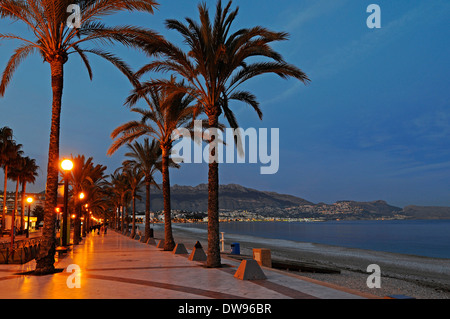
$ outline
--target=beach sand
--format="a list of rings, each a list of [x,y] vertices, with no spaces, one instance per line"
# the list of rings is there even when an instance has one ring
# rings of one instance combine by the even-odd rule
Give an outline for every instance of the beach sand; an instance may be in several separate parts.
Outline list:
[[[225,234],[225,252],[230,253],[232,243],[239,243],[241,255],[252,256],[252,248],[266,248],[271,250],[272,259],[298,261],[337,268],[342,272],[338,274],[328,274],[304,272],[294,272],[298,275],[383,297],[394,295],[402,295],[419,299],[450,299],[450,259],[442,259],[373,251],[340,247],[318,244],[260,238],[251,236]],[[183,243],[188,249],[192,249],[196,241],[200,241],[206,253],[207,249],[207,235],[205,231],[201,231],[183,228],[182,225],[173,224],[173,234],[176,243]],[[367,279],[373,272],[367,272],[367,267],[372,264],[377,264],[381,270],[381,288],[367,288]],[[163,224],[155,224],[154,229],[154,236],[156,240],[164,238]]]

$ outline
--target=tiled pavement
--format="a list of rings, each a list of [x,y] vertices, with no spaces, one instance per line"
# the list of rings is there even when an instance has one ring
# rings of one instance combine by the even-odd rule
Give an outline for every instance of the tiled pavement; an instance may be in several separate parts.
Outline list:
[[[44,276],[35,276],[23,274],[34,269],[34,261],[21,265],[0,265],[0,299],[142,299],[284,299],[357,299],[374,297],[369,295],[315,281],[296,275],[263,267],[267,280],[240,280],[233,276],[241,262],[223,257],[222,262],[225,266],[217,269],[206,268],[203,263],[188,260],[188,255],[178,255],[160,250],[154,245],[149,245],[129,238],[110,230],[106,235],[91,234],[64,257],[57,261],[56,267],[60,272],[52,275]],[[189,253],[192,247],[187,247]]]

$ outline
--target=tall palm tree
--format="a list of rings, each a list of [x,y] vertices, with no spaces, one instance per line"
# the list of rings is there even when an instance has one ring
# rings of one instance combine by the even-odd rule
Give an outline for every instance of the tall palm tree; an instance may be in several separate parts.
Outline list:
[[[5,216],[7,208],[6,204],[7,194],[7,189],[8,171],[10,166],[15,164],[18,158],[22,156],[23,153],[21,144],[17,144],[13,139],[13,132],[9,127],[5,127],[0,129],[0,165],[4,171],[4,193],[2,211],[2,228],[0,232],[0,237],[5,227]]]
[[[85,216],[83,226],[83,236],[85,236],[90,222],[91,213],[96,216],[104,220],[105,224],[108,218],[108,214],[112,207],[111,203],[108,197],[108,193],[105,180],[104,180],[94,187],[89,190],[88,195],[86,202],[88,205],[88,210],[85,210]]]
[[[133,81],[130,70],[124,62],[112,54],[97,48],[90,49],[80,47],[84,43],[103,44],[120,43],[129,47],[146,41],[150,43],[159,37],[154,32],[131,26],[108,27],[99,21],[102,17],[122,11],[138,11],[152,13],[157,3],[153,0],[12,0],[1,0],[0,5],[0,18],[6,18],[23,23],[32,31],[30,38],[25,38],[19,35],[0,33],[0,39],[17,40],[23,43],[15,51],[6,65],[0,84],[0,95],[4,96],[6,88],[11,81],[13,73],[24,59],[32,53],[39,52],[45,62],[49,63],[51,72],[51,82],[53,95],[51,127],[48,156],[44,225],[40,251],[36,261],[36,274],[54,273],[55,233],[55,216],[54,212],[57,202],[61,103],[64,83],[64,66],[71,54],[78,54],[84,63],[92,79],[92,70],[86,53],[92,53],[109,61]],[[69,5],[78,5],[82,14],[80,18],[80,28],[75,28],[67,23],[69,16],[68,9]]]
[[[145,175],[144,179],[146,192],[145,209],[145,236],[144,238],[145,242],[151,237],[150,218],[150,187],[153,183],[157,188],[158,186],[153,177],[156,172],[161,170],[161,149],[159,144],[155,139],[150,143],[148,138],[145,138],[142,144],[137,141],[131,144],[127,144],[129,151],[124,155],[130,158],[123,163],[126,165],[138,166]]]
[[[104,172],[107,167],[102,165],[94,165],[92,157],[86,159],[84,155],[79,155],[71,158],[74,166],[71,172],[67,176],[69,183],[72,187],[72,198],[73,204],[76,209],[76,214],[74,232],[74,244],[79,244],[81,236],[81,228],[82,206],[89,200],[89,193],[93,191],[93,188],[97,188],[99,183],[104,177]],[[80,199],[79,195],[83,193],[84,197]]]
[[[10,145],[13,141],[13,132],[11,128],[7,127],[2,127],[0,130],[0,165],[4,170],[4,187],[3,204],[1,208],[2,212],[2,223],[0,231],[0,236],[2,236],[2,233],[5,228],[4,221],[5,221],[6,207],[7,185],[8,165],[5,165],[11,156],[10,151]]]
[[[20,232],[23,232],[25,223],[24,222],[25,202],[26,188],[28,183],[34,184],[38,175],[38,171],[39,167],[36,163],[36,160],[29,157],[22,157],[13,170],[15,177],[20,183],[22,185],[21,194],[21,213]]]
[[[19,155],[19,156],[16,157],[14,162],[10,162],[10,167],[11,169],[9,174],[9,178],[14,181],[16,182],[15,198],[14,202],[14,206],[12,214],[11,223],[11,233],[12,243],[13,241],[13,233],[15,233],[16,223],[17,225],[16,218],[16,217],[18,213],[18,201],[19,187],[21,180],[21,171],[23,168],[25,161],[23,157]]]
[[[164,208],[165,230],[164,250],[173,250],[175,246],[172,232],[171,221],[170,182],[169,168],[171,165],[178,166],[171,161],[170,156],[171,151],[174,140],[173,132],[182,127],[190,127],[196,106],[190,106],[192,98],[184,93],[174,94],[170,91],[163,89],[153,88],[144,92],[137,87],[127,101],[128,106],[133,106],[138,100],[143,99],[148,103],[149,109],[134,108],[130,109],[141,116],[141,121],[131,121],[118,127],[112,132],[111,136],[113,140],[117,138],[108,150],[108,155],[112,155],[116,151],[122,146],[129,143],[142,136],[146,135],[151,137],[158,141],[161,149],[162,157],[162,166],[161,170],[163,179],[162,183],[163,191]],[[170,79],[175,83],[175,78]]]
[[[275,74],[284,79],[292,77],[306,84],[309,80],[306,74],[298,68],[284,61],[281,55],[271,47],[271,43],[287,40],[289,34],[282,32],[274,32],[260,26],[241,29],[231,34],[231,27],[238,13],[238,8],[231,10],[231,1],[223,8],[220,0],[217,3],[214,20],[211,21],[206,4],[198,4],[199,23],[187,17],[185,23],[175,20],[166,20],[167,29],[178,31],[187,47],[187,52],[173,44],[166,42],[162,45],[163,52],[160,58],[145,66],[136,73],[138,77],[148,72],[159,71],[167,72],[184,78],[190,87],[182,88],[167,80],[152,81],[145,84],[147,86],[155,86],[185,92],[196,98],[208,118],[210,127],[218,127],[219,117],[224,114],[231,127],[237,128],[238,124],[230,106],[230,101],[235,100],[243,102],[252,107],[262,120],[262,113],[255,95],[240,88],[242,84],[257,76],[265,74]],[[207,266],[212,267],[220,267],[219,226],[218,211],[219,173],[216,158],[215,148],[210,147],[210,156],[208,178],[208,251]],[[211,136],[209,143],[215,143],[215,137]]]
[[[121,229],[119,224],[120,220],[120,216],[121,200],[119,192],[115,189],[114,184],[114,173],[108,177],[112,180],[105,180],[102,186],[102,191],[105,197],[105,201],[108,205],[108,207],[112,210],[113,214],[113,222],[112,227],[117,230]]]
[[[23,228],[25,224],[24,222],[25,204],[27,185],[28,183],[34,184],[36,181],[36,177],[39,176],[38,171],[39,167],[36,163],[36,160],[27,156],[24,159],[23,167],[22,168],[20,180],[22,184],[22,192],[21,190],[22,196],[21,205],[22,210],[21,219],[22,219],[21,226],[21,230],[23,233],[24,229]]]
[[[123,173],[128,182],[132,203],[132,227],[131,236],[133,239],[136,233],[135,229],[136,225],[135,220],[136,222],[136,200],[138,196],[138,192],[143,185],[143,179],[145,175],[139,166],[130,165],[128,162],[128,165],[124,165],[123,169]]]
[[[125,229],[125,222],[126,198],[129,193],[128,181],[119,169],[114,172],[114,173],[110,175],[110,190],[114,195],[119,205],[118,209],[118,214],[117,221],[118,223],[117,228],[123,232]]]

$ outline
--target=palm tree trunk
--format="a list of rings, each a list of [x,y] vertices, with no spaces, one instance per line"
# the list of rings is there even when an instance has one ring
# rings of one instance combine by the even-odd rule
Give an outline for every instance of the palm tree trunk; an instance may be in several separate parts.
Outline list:
[[[81,231],[81,213],[82,215],[81,207],[81,203],[77,204],[75,202],[75,207],[76,213],[75,215],[74,226],[73,241],[74,245],[78,245],[80,243]]]
[[[134,238],[136,234],[135,227],[135,208],[136,210],[135,201],[135,196],[133,193],[132,200],[132,230],[131,237]]]
[[[47,274],[55,272],[54,266],[55,258],[54,259],[56,242],[55,237],[55,227],[56,219],[55,208],[57,204],[58,174],[59,176],[59,155],[60,125],[61,109],[63,86],[64,83],[63,78],[64,73],[63,70],[64,62],[62,56],[50,62],[51,70],[53,98],[52,109],[51,129],[49,146],[46,190],[45,197],[44,220],[43,232],[42,233],[39,253],[36,259],[36,267],[35,272],[39,274]]]
[[[169,165],[169,151],[166,147],[162,147],[162,167],[163,187],[163,191],[164,205],[165,233],[164,250],[169,251],[175,249],[175,243],[173,238],[171,222],[171,211],[170,188]]]
[[[121,218],[121,227],[122,233],[125,229],[125,206],[123,198],[122,200],[122,204],[121,211],[122,209]],[[128,230],[128,228],[126,231],[127,234]]]
[[[150,181],[146,181],[145,183],[146,191],[145,214],[145,243],[150,237],[150,192]]]
[[[23,181],[22,184],[22,189],[21,194],[22,192],[21,199],[21,231],[23,234],[24,228],[24,221],[25,203],[25,199],[26,201],[25,195],[27,183]]]
[[[3,199],[2,214],[2,218],[1,231],[0,238],[2,235],[3,230],[4,232],[5,226],[5,215],[7,212],[7,200],[6,202],[7,196],[7,183],[8,169],[8,165],[5,165],[4,170],[4,194]]]
[[[88,226],[89,219],[88,216],[86,209],[87,208],[82,206],[81,215],[82,213],[83,218],[82,233],[82,237],[86,237]]]
[[[208,176],[208,242],[207,267],[215,268],[221,267],[221,261],[219,240],[219,181],[218,162],[210,160],[215,157],[216,148],[212,148],[210,151],[210,158]],[[209,126],[213,128],[218,128],[218,115],[213,115],[209,117]],[[215,136],[211,136],[210,145],[215,141]]]
[[[18,179],[17,178],[16,186],[15,199],[14,208],[12,213],[11,224],[11,249],[13,248],[14,242],[15,231],[16,219],[17,207],[18,207],[17,203],[18,199],[18,193],[20,180]]]
[[[117,206],[116,211],[116,230],[120,230],[120,206],[121,205]]]

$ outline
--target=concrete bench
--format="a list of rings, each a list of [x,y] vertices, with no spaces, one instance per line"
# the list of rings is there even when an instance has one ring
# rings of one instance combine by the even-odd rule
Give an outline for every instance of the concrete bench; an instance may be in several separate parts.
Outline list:
[[[57,256],[60,257],[66,253],[67,253],[69,249],[68,247],[60,246],[55,249]]]

